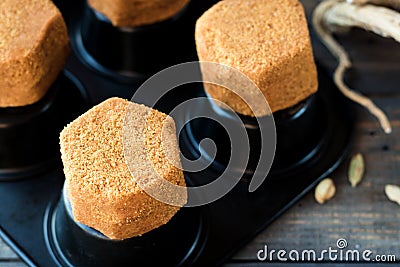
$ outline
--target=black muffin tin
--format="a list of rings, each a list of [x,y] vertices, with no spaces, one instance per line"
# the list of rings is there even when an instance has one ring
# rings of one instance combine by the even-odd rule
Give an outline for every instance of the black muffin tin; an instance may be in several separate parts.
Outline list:
[[[113,265],[164,266],[212,266],[222,264],[325,177],[335,169],[346,156],[351,139],[352,125],[352,110],[346,99],[338,92],[329,76],[319,67],[319,92],[294,107],[274,114],[277,140],[276,157],[269,174],[260,187],[254,192],[248,192],[252,171],[258,159],[260,135],[257,122],[253,118],[241,117],[239,122],[227,113],[223,119],[228,123],[244,123],[250,139],[250,159],[245,173],[240,181],[228,194],[216,201],[205,206],[181,209],[169,223],[142,236],[122,241],[110,240],[94,230],[74,222],[68,200],[62,195],[64,179],[58,146],[58,135],[63,126],[93,105],[113,96],[129,99],[144,80],[162,68],[181,62],[196,60],[196,54],[193,36],[195,20],[216,1],[193,0],[182,12],[172,19],[149,26],[132,29],[113,29],[105,18],[89,9],[83,1],[66,1],[58,0],[57,4],[67,20],[73,51],[66,69],[43,100],[29,107],[0,110],[0,199],[2,206],[0,213],[0,235],[29,266],[109,266]],[[197,185],[212,181],[224,170],[229,153],[224,131],[215,123],[206,119],[196,119],[186,124],[179,136],[180,147],[184,155],[195,160],[199,155],[199,142],[206,137],[215,140],[218,150],[215,161],[204,171],[184,174],[188,185]],[[184,100],[206,95],[200,83],[176,88],[157,103],[156,108],[167,113]],[[198,109],[217,110],[210,100],[207,104],[186,112],[194,112]],[[109,50],[118,53],[110,57],[104,53]]]
[[[54,156],[57,155],[59,150],[58,133],[69,121],[83,112],[89,107],[89,102],[87,94],[83,86],[77,78],[68,71],[64,71],[59,76],[47,93],[41,100],[34,104],[22,107],[18,107],[0,108],[0,181],[14,180],[25,178],[49,169],[50,166],[58,161]]]

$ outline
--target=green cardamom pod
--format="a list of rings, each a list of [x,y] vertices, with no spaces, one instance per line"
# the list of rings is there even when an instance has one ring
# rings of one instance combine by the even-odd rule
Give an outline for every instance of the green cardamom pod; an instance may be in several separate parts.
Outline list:
[[[363,177],[365,169],[365,166],[364,159],[361,153],[357,153],[359,154],[354,155],[351,160],[348,172],[348,177],[352,187],[356,187],[361,181]]]

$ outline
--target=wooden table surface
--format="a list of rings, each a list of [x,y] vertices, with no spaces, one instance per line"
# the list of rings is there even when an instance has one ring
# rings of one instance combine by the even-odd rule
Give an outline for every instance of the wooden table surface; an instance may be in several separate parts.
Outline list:
[[[346,74],[346,81],[353,87],[372,98],[374,102],[384,109],[390,119],[393,129],[392,134],[388,135],[384,134],[377,122],[367,111],[355,105],[356,119],[355,133],[352,146],[351,155],[360,152],[364,155],[366,163],[366,172],[363,182],[356,188],[352,188],[347,181],[348,158],[331,176],[335,182],[338,191],[333,199],[324,205],[319,205],[314,201],[313,192],[309,193],[276,221],[234,256],[227,266],[258,266],[262,264],[257,261],[257,252],[267,244],[270,249],[281,249],[294,250],[314,249],[318,251],[331,247],[335,248],[337,239],[344,238],[348,241],[348,249],[355,248],[362,250],[369,249],[375,254],[393,254],[400,260],[400,206],[388,200],[384,193],[385,184],[400,184],[400,45],[393,40],[378,37],[371,33],[360,30],[353,30],[347,34],[339,37],[340,42],[345,46],[353,62],[353,68]],[[311,29],[315,57],[322,66],[332,72],[337,62],[333,58],[315,37]],[[13,251],[0,240],[0,267],[17,267],[26,266]],[[302,0],[310,22],[312,10],[319,1],[313,0]]]

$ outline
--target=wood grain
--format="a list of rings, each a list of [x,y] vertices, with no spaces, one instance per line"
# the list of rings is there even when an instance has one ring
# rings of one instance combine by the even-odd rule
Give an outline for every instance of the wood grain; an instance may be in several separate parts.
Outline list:
[[[364,179],[357,188],[352,188],[347,179],[348,158],[331,176],[337,185],[337,194],[333,199],[324,205],[319,205],[313,200],[313,191],[307,195],[280,218],[234,256],[232,260],[225,266],[245,266],[250,267],[263,265],[257,262],[256,252],[266,244],[273,249],[314,249],[319,250],[335,246],[337,238],[346,238],[349,248],[370,249],[375,253],[386,254],[395,254],[400,260],[400,206],[388,201],[384,193],[384,186],[389,183],[400,184],[400,74],[400,46],[392,40],[378,37],[373,34],[360,30],[353,30],[346,35],[338,37],[339,41],[344,45],[354,63],[352,69],[346,74],[346,79],[350,85],[365,94],[371,96],[376,103],[385,110],[391,121],[394,132],[390,135],[385,135],[374,118],[369,115],[366,111],[355,105],[357,120],[351,155],[360,152],[364,155],[366,162],[366,173]],[[314,51],[317,61],[331,73],[336,65],[335,60],[315,37],[311,29]],[[17,267],[26,266],[18,260],[20,259],[0,240],[0,266],[9,267]],[[303,0],[308,18],[310,18],[312,10],[319,1],[311,0]],[[316,266],[315,263],[307,266]]]
[[[19,257],[15,254],[13,250],[12,250],[3,242],[4,241],[0,239],[0,261],[14,261],[19,259]]]
[[[1,262],[1,265],[0,266],[3,267],[26,267],[26,263],[25,265],[24,263],[19,261],[20,262]]]
[[[0,238],[0,266],[3,267],[25,267],[26,265],[25,263],[21,262],[20,258],[16,255],[14,251],[12,251]]]
[[[399,260],[400,232],[399,226],[400,216],[400,206],[388,201],[384,193],[384,186],[388,183],[400,183],[398,178],[400,171],[398,163],[400,156],[400,148],[397,141],[400,133],[400,120],[394,120],[394,132],[390,135],[385,135],[364,110],[357,110],[359,121],[356,126],[356,131],[352,153],[360,152],[364,155],[366,163],[366,173],[364,178],[357,188],[351,188],[347,178],[347,171],[349,159],[335,172],[330,176],[334,179],[337,189],[336,196],[323,206],[316,203],[311,192],[237,254],[234,259],[256,261],[256,252],[266,244],[272,249],[296,249],[300,250],[307,249],[314,249],[318,251],[326,249],[330,246],[335,248],[337,239],[344,238],[348,241],[349,249],[357,248],[361,250],[370,249],[375,254],[396,254]],[[388,99],[379,99],[391,116],[398,117],[400,111],[398,100]]]

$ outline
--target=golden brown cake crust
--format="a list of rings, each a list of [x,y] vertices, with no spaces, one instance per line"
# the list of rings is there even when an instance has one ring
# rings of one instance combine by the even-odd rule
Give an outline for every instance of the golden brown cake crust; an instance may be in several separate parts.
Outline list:
[[[225,0],[218,3],[202,15],[197,22],[195,35],[198,55],[200,60],[220,63],[237,69],[250,78],[260,89],[269,103],[272,112],[284,109],[294,105],[316,92],[318,86],[316,69],[313,57],[309,34],[303,8],[297,0]],[[205,89],[212,97],[225,103],[239,113],[254,116],[248,105],[232,92],[218,86],[210,84],[205,84]]]
[[[123,27],[131,27],[152,24],[172,17],[181,11],[187,4],[190,0],[87,0],[90,6],[107,17],[111,21],[114,26]]]
[[[72,122],[61,132],[60,139],[62,158],[68,194],[75,220],[91,227],[101,232],[108,237],[114,239],[124,239],[143,234],[168,222],[180,208],[163,203],[146,194],[138,184],[136,179],[142,179],[153,180],[156,171],[162,178],[176,185],[185,186],[183,172],[166,158],[165,150],[170,150],[179,161],[179,156],[174,123],[171,117],[147,107],[118,98],[111,98],[96,106]],[[128,108],[136,115],[133,121],[132,140],[136,149],[129,152],[134,158],[134,169],[131,173],[126,162],[123,144],[123,131]],[[187,195],[175,196],[180,206],[186,203]],[[173,130],[166,132],[162,139],[161,134],[163,127]],[[144,130],[145,136],[139,136],[140,130]]]
[[[62,69],[66,61],[70,51],[69,44],[69,40],[66,26],[61,14],[54,4],[49,0],[37,0],[33,1],[23,0],[1,0],[0,6],[0,107],[24,106],[38,101],[44,96]]]

